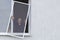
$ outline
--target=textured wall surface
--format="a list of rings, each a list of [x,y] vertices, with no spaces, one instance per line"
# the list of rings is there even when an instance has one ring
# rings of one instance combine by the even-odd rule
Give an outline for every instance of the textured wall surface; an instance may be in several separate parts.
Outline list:
[[[0,32],[6,32],[6,30],[8,22],[10,16],[11,10],[11,0],[0,0]]]
[[[32,0],[31,5],[32,5],[31,9],[32,7],[31,12],[31,37],[25,37],[24,39],[20,39],[12,37],[6,36],[0,36],[0,40],[60,40],[60,1],[58,0]],[[0,0],[0,1],[1,1],[2,0]]]

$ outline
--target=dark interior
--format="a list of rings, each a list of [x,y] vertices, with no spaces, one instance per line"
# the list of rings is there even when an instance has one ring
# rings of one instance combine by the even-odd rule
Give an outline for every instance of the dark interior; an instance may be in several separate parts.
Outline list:
[[[24,3],[28,3],[28,0],[13,0],[16,1],[23,2]]]
[[[25,33],[28,33],[29,29],[28,31],[28,19],[27,22]]]
[[[13,14],[14,18],[13,23],[13,32],[16,33],[23,33],[24,31],[25,22],[28,10],[28,5],[25,5],[18,3],[15,2],[14,5],[14,10],[13,8],[14,13]],[[21,25],[18,24],[18,19],[21,18]],[[27,31],[26,30],[26,32],[27,32]]]

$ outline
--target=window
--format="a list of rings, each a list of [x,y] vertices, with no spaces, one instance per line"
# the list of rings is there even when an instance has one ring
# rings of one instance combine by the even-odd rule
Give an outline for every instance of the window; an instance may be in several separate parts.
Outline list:
[[[1,17],[0,21],[1,19],[0,24],[0,35],[10,35],[14,36],[19,37],[29,36],[30,34],[30,0],[8,0],[7,3],[5,1],[4,4],[1,2],[3,5],[0,6],[1,9],[0,10],[4,10],[0,12],[0,19]],[[5,5],[5,3],[6,3],[6,4]],[[7,5],[9,6],[6,6]],[[6,16],[6,14],[7,14],[7,15]],[[1,32],[2,32],[2,33],[1,34]]]
[[[28,0],[24,1],[26,0],[14,0],[13,3],[13,9],[10,22],[9,25],[7,32],[11,34],[14,34],[16,36],[20,36],[24,34],[26,36],[30,35],[30,28],[29,24],[30,16],[29,17],[30,11],[30,3],[29,5]]]

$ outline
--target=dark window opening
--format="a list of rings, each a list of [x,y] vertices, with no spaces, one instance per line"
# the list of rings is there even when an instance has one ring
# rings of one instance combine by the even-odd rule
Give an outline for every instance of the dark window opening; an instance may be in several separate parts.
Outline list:
[[[26,3],[28,3],[28,0],[13,0],[16,1]]]
[[[28,19],[27,22],[25,33],[28,33],[29,29],[28,31]]]

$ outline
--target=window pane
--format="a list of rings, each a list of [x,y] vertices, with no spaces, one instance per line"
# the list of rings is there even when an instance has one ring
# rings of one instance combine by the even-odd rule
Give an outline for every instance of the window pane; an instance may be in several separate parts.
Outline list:
[[[16,33],[23,33],[24,31],[25,22],[28,10],[28,5],[26,5],[18,3],[15,2],[14,4],[14,8],[13,11],[14,9],[13,17],[14,15],[13,26],[13,32]]]

